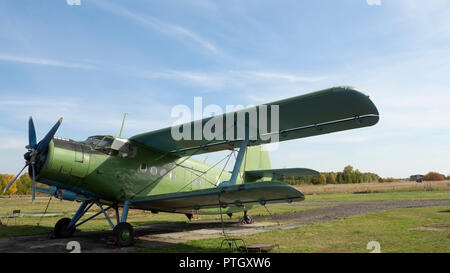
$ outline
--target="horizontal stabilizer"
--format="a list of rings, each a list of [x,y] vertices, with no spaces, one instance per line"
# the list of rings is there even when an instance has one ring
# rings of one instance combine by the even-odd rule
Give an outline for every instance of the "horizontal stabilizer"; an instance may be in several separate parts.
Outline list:
[[[285,168],[283,169],[276,169],[258,170],[246,171],[245,173],[246,181],[253,181],[266,177],[273,178],[271,179],[275,181],[277,180],[281,180],[286,176],[316,176],[320,174],[320,173],[314,170],[305,168]]]

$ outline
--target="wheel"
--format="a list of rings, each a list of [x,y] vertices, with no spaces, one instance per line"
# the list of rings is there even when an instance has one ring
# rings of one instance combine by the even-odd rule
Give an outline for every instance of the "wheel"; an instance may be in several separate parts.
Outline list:
[[[134,240],[134,229],[129,223],[123,222],[115,226],[113,230],[114,237],[115,237],[119,246],[124,247],[132,245]]]
[[[254,220],[250,215],[246,215],[246,217],[244,219],[247,224],[251,224],[255,221]]]
[[[62,218],[55,224],[54,229],[54,234],[56,238],[67,238],[72,236],[75,231],[75,227],[73,227],[69,229],[68,226],[71,221],[71,219],[69,218]]]
[[[244,215],[243,219],[241,221],[242,224],[252,224],[254,222],[253,218],[249,215]]]

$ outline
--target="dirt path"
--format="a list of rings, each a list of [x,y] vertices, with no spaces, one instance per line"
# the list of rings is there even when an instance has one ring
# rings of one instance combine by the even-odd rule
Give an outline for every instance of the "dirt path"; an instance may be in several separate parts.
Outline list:
[[[450,206],[450,200],[428,200],[424,201],[379,201],[357,202],[304,202],[293,205],[306,206],[312,206],[316,205],[327,206],[331,206],[329,207],[282,214],[278,215],[274,215],[274,219],[281,221],[310,222],[316,222],[331,221],[335,219],[355,215],[385,210],[401,208],[414,208],[419,207],[442,206]]]
[[[136,229],[136,233],[139,238],[134,248],[112,249],[106,247],[106,239],[111,235],[111,231],[77,232],[73,238],[67,239],[49,239],[47,235],[26,236],[11,238],[0,238],[0,252],[70,252],[66,248],[68,242],[75,241],[80,243],[82,252],[134,252],[143,247],[152,247],[185,242],[190,240],[222,237],[222,226],[220,221],[201,221],[189,223],[181,223],[157,224]],[[429,201],[382,201],[360,202],[306,202],[291,205],[296,206],[306,206],[317,205],[329,207],[275,215],[272,222],[260,222],[250,225],[240,225],[236,220],[229,220],[224,223],[226,234],[236,236],[248,235],[275,229],[285,229],[298,227],[310,222],[316,222],[331,221],[338,218],[344,218],[348,216],[399,208],[410,208],[436,206],[450,206],[450,200],[433,200]],[[276,224],[277,220],[281,225]]]

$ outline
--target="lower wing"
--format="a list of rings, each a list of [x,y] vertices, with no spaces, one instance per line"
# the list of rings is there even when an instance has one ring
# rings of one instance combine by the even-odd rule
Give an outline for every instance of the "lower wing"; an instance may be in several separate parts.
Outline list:
[[[267,203],[278,203],[285,202],[290,203],[294,201],[301,201],[305,199],[304,195],[294,187],[288,184],[279,182],[256,182],[254,183],[240,184],[236,185],[185,192],[172,193],[154,196],[139,200],[132,201],[133,208],[157,211],[180,213],[188,213],[202,209],[215,208],[227,209],[231,207],[236,208],[245,208],[245,206],[249,206],[257,204],[264,205]]]

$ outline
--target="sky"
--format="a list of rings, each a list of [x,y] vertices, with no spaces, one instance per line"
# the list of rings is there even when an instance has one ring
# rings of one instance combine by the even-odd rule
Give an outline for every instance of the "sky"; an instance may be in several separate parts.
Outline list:
[[[24,164],[23,155],[26,151],[28,116],[33,116],[38,138],[42,138],[59,117],[65,118],[56,136],[80,140],[98,134],[118,135],[124,113],[129,113],[124,130],[125,137],[170,126],[177,119],[171,116],[171,109],[177,105],[193,106],[195,97],[201,97],[204,105],[216,104],[225,109],[226,105],[256,105],[336,86],[353,86],[370,96],[380,112],[380,121],[376,126],[284,142],[270,152],[272,167],[305,167],[324,172],[342,170],[348,163],[363,172],[374,172],[384,177],[405,177],[432,171],[450,175],[450,2],[445,0],[340,0],[301,1],[297,0],[226,0],[117,1],[95,0],[10,1],[0,0],[0,173],[17,173]],[[199,156],[212,164],[219,155]]]

